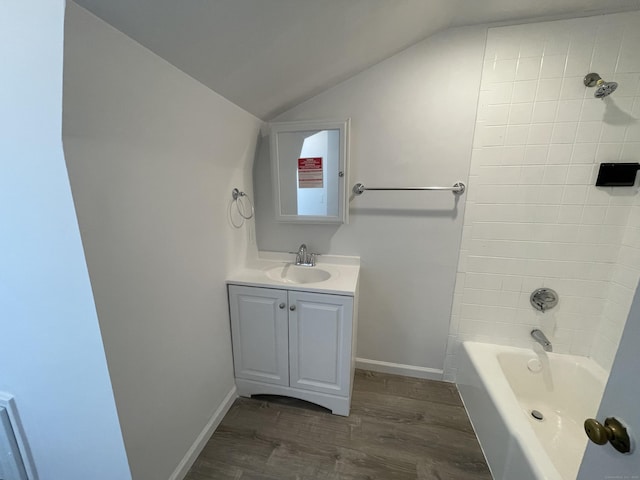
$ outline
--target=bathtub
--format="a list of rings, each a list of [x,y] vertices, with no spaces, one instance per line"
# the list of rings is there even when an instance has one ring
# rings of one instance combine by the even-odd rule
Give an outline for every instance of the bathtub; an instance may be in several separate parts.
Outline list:
[[[588,439],[583,430],[583,420],[596,415],[607,378],[605,371],[589,358],[576,356],[541,352],[526,349],[471,342],[465,342],[459,347],[457,381],[459,391],[495,480],[575,480]],[[531,414],[534,410],[542,414],[542,420],[537,419]]]

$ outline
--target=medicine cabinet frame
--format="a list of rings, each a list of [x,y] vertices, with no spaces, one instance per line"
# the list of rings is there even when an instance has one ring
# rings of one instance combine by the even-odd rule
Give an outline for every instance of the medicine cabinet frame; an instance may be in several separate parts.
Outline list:
[[[270,123],[270,157],[275,215],[275,219],[279,222],[317,224],[339,224],[348,223],[348,194],[347,190],[349,161],[349,141],[350,119],[344,120],[327,120],[284,122]],[[285,159],[281,158],[281,148],[279,144],[279,135],[284,133],[334,131],[339,131],[338,150],[339,157],[337,172],[328,172],[322,180],[328,182],[335,182],[331,188],[337,184],[337,211],[335,215],[304,215],[287,213],[282,203],[286,189],[282,182],[283,170],[282,166]],[[295,179],[296,193],[299,189],[299,179]],[[300,163],[296,167],[296,178],[299,174]],[[288,184],[289,192],[292,186]]]

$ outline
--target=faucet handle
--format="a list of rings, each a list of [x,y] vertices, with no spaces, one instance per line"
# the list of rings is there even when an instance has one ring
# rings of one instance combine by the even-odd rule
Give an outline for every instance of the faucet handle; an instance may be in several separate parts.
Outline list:
[[[290,254],[295,255],[295,264],[298,265],[302,262],[302,260],[299,252],[287,252]]]
[[[287,252],[296,256],[296,264],[306,266],[316,266],[316,258],[322,254],[318,254],[320,253],[305,252],[305,258],[302,258],[300,251],[295,252]]]
[[[556,306],[558,302],[558,294],[553,290],[549,288],[538,288],[531,294],[530,298],[530,302],[533,307],[538,310],[544,313],[546,311]]]

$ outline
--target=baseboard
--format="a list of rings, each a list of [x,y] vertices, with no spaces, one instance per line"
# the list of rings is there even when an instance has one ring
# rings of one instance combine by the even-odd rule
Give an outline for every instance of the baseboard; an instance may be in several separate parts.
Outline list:
[[[356,368],[391,374],[406,376],[425,379],[438,380],[443,380],[443,370],[417,366],[400,364],[362,358],[356,358]]]
[[[175,470],[169,478],[169,480],[183,480],[215,430],[219,425],[224,417],[231,407],[236,398],[238,398],[237,387],[234,385],[221,404],[216,410],[212,416],[178,465]]]

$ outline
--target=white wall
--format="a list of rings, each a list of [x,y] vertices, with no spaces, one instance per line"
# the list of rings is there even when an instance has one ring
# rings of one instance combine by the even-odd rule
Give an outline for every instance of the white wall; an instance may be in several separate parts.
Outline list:
[[[131,478],[117,416],[65,166],[61,138],[64,1],[38,0],[0,2],[0,47],[2,86],[0,93],[0,308],[0,390],[14,395],[18,411],[40,480],[123,480]]]
[[[241,264],[251,243],[248,222],[239,231],[232,228],[227,219],[232,187],[251,192],[251,167],[260,121],[229,102],[75,4],[69,4],[67,15],[63,130],[69,173],[121,424],[133,476],[137,480],[168,479],[212,417],[234,388],[225,277],[230,268]]]
[[[489,29],[472,159],[470,183],[446,366],[446,378],[454,379],[456,346],[465,339],[521,346],[531,346],[530,329],[541,327],[553,343],[555,351],[594,356],[607,369],[611,364],[640,273],[640,241],[638,234],[637,188],[602,188],[594,186],[600,162],[636,162],[640,160],[640,12]],[[613,95],[603,100],[593,98],[594,89],[584,87],[582,77],[594,71],[621,84]],[[533,289],[544,286],[555,289],[561,300],[555,309],[541,315],[528,304]]]
[[[254,173],[258,245],[261,250],[294,251],[304,241],[313,252],[361,256],[360,317],[358,336],[358,357],[419,368],[412,373],[439,376],[443,365],[462,226],[463,201],[456,203],[450,192],[368,192],[350,202],[350,225],[320,226],[277,224],[274,220],[271,192],[267,138],[263,138]],[[349,187],[358,181],[371,186],[453,185],[456,180],[467,180],[486,29],[481,27],[452,30],[436,35],[299,105],[279,117],[277,121],[351,118],[351,169]]]

